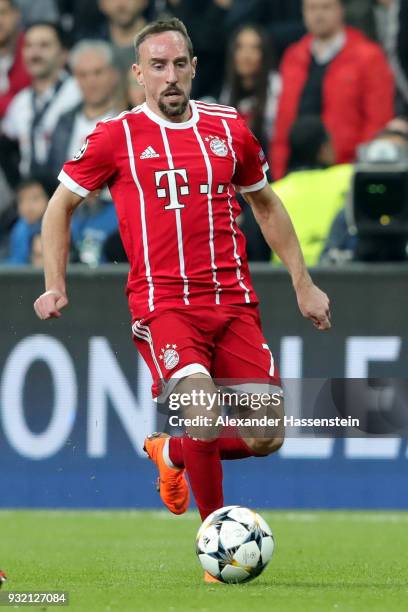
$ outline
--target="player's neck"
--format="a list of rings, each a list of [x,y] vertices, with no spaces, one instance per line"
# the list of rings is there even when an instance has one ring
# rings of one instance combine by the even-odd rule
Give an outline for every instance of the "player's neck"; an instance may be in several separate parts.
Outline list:
[[[157,105],[154,101],[146,100],[146,105],[148,106],[149,110],[162,119],[174,123],[183,123],[188,121],[192,116],[192,112],[190,100],[185,111],[182,115],[170,117],[164,114]]]

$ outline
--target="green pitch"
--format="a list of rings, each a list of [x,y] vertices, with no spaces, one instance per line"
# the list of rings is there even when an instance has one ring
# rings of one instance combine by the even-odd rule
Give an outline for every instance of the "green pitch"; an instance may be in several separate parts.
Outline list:
[[[194,552],[195,534],[200,522],[194,512],[177,518],[165,512],[87,511],[2,511],[0,515],[0,566],[10,577],[3,590],[28,591],[64,590],[69,592],[70,604],[68,608],[34,607],[18,609],[122,612],[243,611],[247,612],[268,611],[396,612],[408,610],[408,513],[384,512],[261,512],[272,527],[276,543],[274,557],[262,576],[247,585],[205,585],[202,581],[202,573]]]

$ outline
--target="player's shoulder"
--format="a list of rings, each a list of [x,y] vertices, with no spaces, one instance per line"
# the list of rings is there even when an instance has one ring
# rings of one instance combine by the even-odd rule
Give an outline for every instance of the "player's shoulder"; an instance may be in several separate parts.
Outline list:
[[[200,100],[194,100],[194,103],[199,115],[219,117],[235,120],[239,119],[240,115],[235,107],[225,105],[214,102],[207,102]]]
[[[107,126],[113,126],[121,123],[125,120],[129,120],[139,115],[142,111],[142,104],[129,110],[126,110],[118,114],[100,121],[100,124],[103,124]]]
[[[141,110],[141,105],[130,110],[126,110],[118,114],[113,115],[99,121],[96,126],[94,132],[100,136],[110,138],[111,142],[116,142],[116,138],[123,133],[124,123],[129,123],[131,124],[135,117],[140,116]]]

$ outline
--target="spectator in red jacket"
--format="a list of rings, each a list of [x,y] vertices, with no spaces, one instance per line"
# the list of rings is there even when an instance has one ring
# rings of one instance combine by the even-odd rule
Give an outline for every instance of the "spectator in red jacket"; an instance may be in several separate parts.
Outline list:
[[[19,30],[20,17],[20,13],[17,6],[13,0],[0,0],[0,120],[4,115],[6,110],[13,97],[22,89],[30,84],[30,78],[25,67],[22,57],[23,35]]]
[[[358,31],[344,25],[344,12],[341,0],[303,0],[303,14],[308,33],[299,41],[288,48],[283,58],[281,68],[282,88],[270,157],[273,176],[276,181],[285,174],[289,155],[288,136],[291,126],[300,115],[319,115],[332,136],[336,155],[336,163],[346,163],[354,161],[356,146],[371,139],[393,117],[394,89],[392,73],[381,48]]]

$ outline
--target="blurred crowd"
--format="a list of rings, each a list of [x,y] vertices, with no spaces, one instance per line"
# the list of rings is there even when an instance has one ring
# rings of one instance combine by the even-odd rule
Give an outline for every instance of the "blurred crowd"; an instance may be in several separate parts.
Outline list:
[[[175,15],[187,25],[199,63],[191,97],[236,106],[269,155],[271,184],[288,208],[309,265],[360,259],[359,237],[350,232],[344,212],[359,146],[374,140],[391,140],[404,150],[408,147],[408,2],[400,0],[191,0],[0,0],[0,265],[42,264],[40,229],[42,217],[64,161],[76,156],[97,122],[143,103],[145,94],[129,70],[134,60],[133,42],[136,34],[151,20]],[[101,263],[127,261],[118,232],[116,213],[107,188],[89,195],[73,215],[71,261],[96,266]],[[240,223],[247,239],[249,259],[280,265],[267,246],[248,208],[243,203]]]

